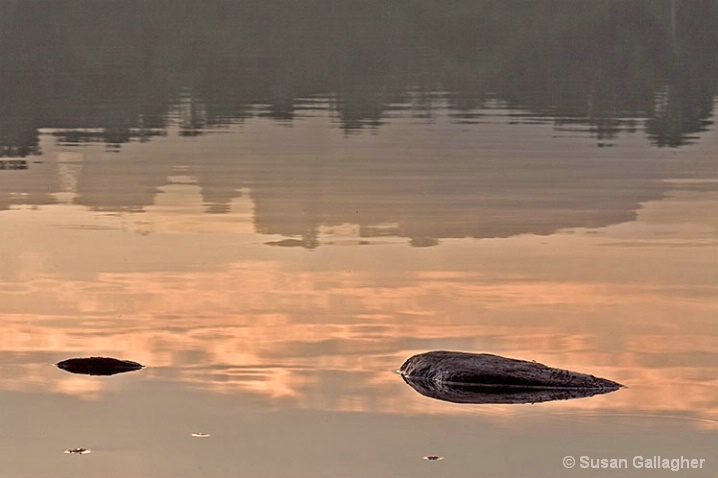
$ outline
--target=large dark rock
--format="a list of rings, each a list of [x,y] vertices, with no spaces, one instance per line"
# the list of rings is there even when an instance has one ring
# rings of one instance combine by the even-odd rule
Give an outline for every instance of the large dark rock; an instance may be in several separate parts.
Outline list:
[[[136,362],[103,357],[90,357],[88,358],[73,358],[62,361],[56,364],[57,367],[72,373],[92,375],[111,375],[143,369],[144,366]]]
[[[418,392],[428,397],[460,403],[531,403],[584,397],[611,392],[619,389],[623,386],[613,381],[586,374],[549,367],[539,363],[507,358],[490,354],[477,354],[458,352],[436,351],[413,356],[404,363],[399,371],[406,382]]]

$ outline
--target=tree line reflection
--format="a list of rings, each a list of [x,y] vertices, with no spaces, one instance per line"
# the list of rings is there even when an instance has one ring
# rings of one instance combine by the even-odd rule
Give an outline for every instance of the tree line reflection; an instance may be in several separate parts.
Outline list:
[[[0,3],[0,156],[21,158],[39,153],[38,128],[66,129],[59,139],[68,142],[101,142],[113,145],[147,140],[164,130],[173,115],[181,117],[182,134],[191,135],[257,117],[268,117],[280,122],[292,122],[316,108],[328,108],[345,131],[379,128],[398,110],[409,110],[420,116],[432,118],[436,92],[442,92],[457,122],[482,121],[475,113],[489,101],[499,100],[511,108],[524,110],[564,128],[578,127],[595,137],[599,145],[608,145],[620,132],[643,129],[654,145],[675,147],[691,142],[710,124],[718,74],[718,7],[709,0],[685,2],[643,0],[578,2],[459,1],[335,2],[327,0],[289,2],[160,0],[153,2],[123,0],[109,4],[82,0],[26,2],[11,0]],[[320,104],[305,101],[318,96],[329,100]]]

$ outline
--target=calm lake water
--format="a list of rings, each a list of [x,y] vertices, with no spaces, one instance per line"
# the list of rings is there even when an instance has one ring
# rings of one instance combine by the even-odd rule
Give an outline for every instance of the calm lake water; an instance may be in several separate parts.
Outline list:
[[[718,132],[713,122],[718,96],[718,5],[711,1],[322,1],[0,1],[0,467],[2,478],[77,477],[406,477],[717,476],[718,463]],[[432,349],[492,353],[607,377],[627,386],[613,393],[581,399],[517,405],[459,404],[427,398],[406,385],[396,371],[410,355]],[[141,371],[106,377],[71,374],[52,365],[68,357],[113,356],[148,365]],[[702,467],[674,472],[635,466],[634,457],[706,459]],[[581,456],[589,460],[626,459],[626,470],[582,469]],[[72,448],[89,448],[90,455],[65,454]],[[570,470],[563,465],[567,455],[580,461]]]

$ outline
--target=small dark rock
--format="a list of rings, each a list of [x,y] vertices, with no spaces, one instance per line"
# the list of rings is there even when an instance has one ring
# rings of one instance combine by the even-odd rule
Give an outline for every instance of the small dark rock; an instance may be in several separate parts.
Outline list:
[[[144,366],[136,362],[103,357],[90,357],[88,358],[73,358],[62,361],[56,364],[57,367],[69,372],[78,374],[97,375],[101,375],[105,376],[134,371],[142,369]]]
[[[612,381],[586,374],[548,367],[539,363],[507,358],[489,354],[477,354],[457,352],[436,351],[417,355],[410,358],[401,366],[400,373],[405,381],[418,392],[429,397],[459,403],[531,403],[584,397],[611,392],[620,389],[622,385]]]

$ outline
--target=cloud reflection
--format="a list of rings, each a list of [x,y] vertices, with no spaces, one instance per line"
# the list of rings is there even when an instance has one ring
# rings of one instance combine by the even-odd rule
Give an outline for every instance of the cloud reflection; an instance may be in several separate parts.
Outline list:
[[[487,413],[499,420],[527,410],[521,407],[459,407],[426,399],[409,390],[394,371],[412,354],[438,348],[493,353],[611,378],[629,387],[618,394],[540,405],[547,410],[634,414],[646,413],[699,418],[708,426],[718,420],[718,387],[713,366],[718,349],[716,287],[707,242],[715,239],[713,232],[690,226],[703,220],[681,217],[670,201],[694,201],[695,191],[676,191],[672,199],[645,204],[637,221],[602,229],[569,231],[545,237],[527,235],[498,240],[447,240],[440,248],[416,249],[386,241],[373,247],[327,247],[312,251],[267,247],[233,216],[223,221],[173,200],[168,187],[168,196],[142,216],[88,214],[83,208],[67,205],[3,213],[1,254],[11,259],[0,263],[0,343],[3,390],[60,393],[94,401],[131,383],[151,382],[249,398],[284,407],[396,413]],[[49,365],[70,356],[125,356],[132,350],[131,358],[149,367],[141,374],[110,380],[70,376]],[[153,235],[135,235],[136,227],[152,228]],[[677,237],[687,246],[672,247]]]
[[[32,354],[67,353],[117,354],[132,349],[133,358],[148,365],[147,380],[177,381],[190,387],[221,393],[254,395],[299,407],[363,410],[378,408],[397,413],[437,411],[435,407],[396,392],[398,377],[391,373],[411,353],[431,348],[432,344],[456,343],[472,351],[512,351],[510,355],[609,377],[629,385],[629,390],[608,400],[577,402],[580,409],[651,410],[718,418],[718,406],[710,368],[699,357],[685,366],[672,366],[674,357],[717,352],[715,337],[672,332],[644,334],[627,326],[597,334],[590,323],[582,325],[578,310],[596,309],[607,310],[626,303],[655,310],[676,300],[664,286],[508,281],[484,281],[479,274],[453,271],[419,271],[392,285],[377,283],[372,271],[288,271],[279,262],[256,261],[231,264],[222,271],[102,273],[95,281],[71,281],[48,277],[0,293],[4,304],[27,311],[4,316],[0,341],[1,349],[22,355],[25,362],[4,377],[6,388],[38,390],[37,380],[47,380],[47,371],[28,375]],[[108,383],[50,373],[48,389],[89,399],[98,399]],[[518,327],[510,319],[497,320],[495,316],[546,307],[566,313],[561,319],[537,316]],[[452,310],[471,307],[472,316],[452,315]],[[50,302],[66,314],[58,315],[46,306]],[[600,344],[611,342],[611,350],[603,350]]]

